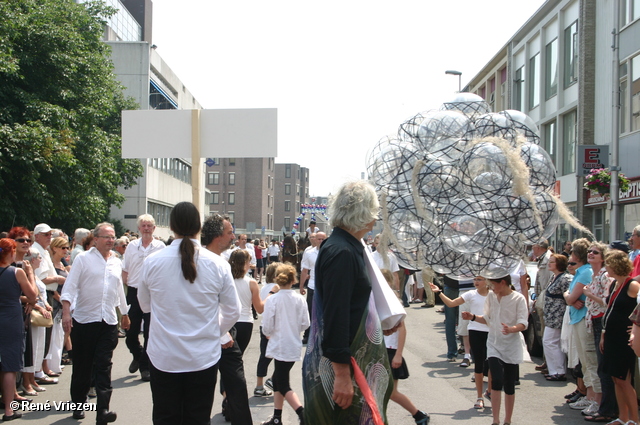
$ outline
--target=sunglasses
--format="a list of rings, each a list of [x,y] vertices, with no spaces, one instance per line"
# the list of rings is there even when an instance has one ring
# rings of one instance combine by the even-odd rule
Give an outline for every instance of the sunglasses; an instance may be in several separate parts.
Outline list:
[[[65,250],[69,250],[71,248],[68,246],[63,246],[65,247],[61,247],[61,249]]]
[[[20,243],[31,243],[31,239],[23,238],[18,238],[14,240],[17,242]]]
[[[568,265],[573,266],[577,265],[577,262],[568,262]]]
[[[588,250],[587,253],[590,253],[595,255],[600,254],[600,252],[596,250]]]

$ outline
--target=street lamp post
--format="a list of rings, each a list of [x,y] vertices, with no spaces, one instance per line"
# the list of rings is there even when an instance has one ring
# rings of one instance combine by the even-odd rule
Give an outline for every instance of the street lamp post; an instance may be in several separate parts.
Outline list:
[[[458,92],[461,92],[461,78],[462,72],[454,70],[448,70],[444,72],[446,73],[444,74],[450,75],[454,75],[458,76],[459,80],[459,88]]]

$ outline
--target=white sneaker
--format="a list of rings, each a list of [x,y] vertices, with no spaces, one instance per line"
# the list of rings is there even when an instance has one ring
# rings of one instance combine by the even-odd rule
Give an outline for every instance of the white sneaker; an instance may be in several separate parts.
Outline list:
[[[595,415],[598,412],[599,406],[598,402],[592,401],[590,406],[582,410],[581,413],[582,415],[587,416]]]
[[[572,403],[569,405],[571,409],[578,410],[582,410],[591,406],[592,401],[587,399],[586,397],[581,397],[581,398],[576,401],[576,402]]]

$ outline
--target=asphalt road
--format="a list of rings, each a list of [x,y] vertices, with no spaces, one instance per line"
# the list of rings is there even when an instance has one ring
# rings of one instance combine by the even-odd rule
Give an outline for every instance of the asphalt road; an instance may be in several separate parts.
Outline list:
[[[400,391],[408,395],[419,409],[427,411],[431,416],[431,424],[453,424],[457,423],[489,425],[492,421],[490,402],[486,402],[487,407],[479,412],[472,407],[476,400],[475,385],[471,381],[473,368],[460,368],[458,363],[446,362],[443,315],[436,311],[439,307],[426,309],[414,304],[407,311],[407,321],[408,336],[404,354],[411,376],[399,384]],[[564,402],[563,396],[576,388],[571,382],[548,382],[533,368],[542,360],[534,358],[533,362],[521,364],[521,385],[517,388],[513,424],[585,424],[580,412],[572,410]],[[112,376],[114,391],[110,407],[118,413],[118,423],[140,425],[152,423],[151,418],[152,405],[149,384],[140,380],[139,374],[128,374],[128,365],[132,360],[122,338],[115,352]],[[51,405],[51,411],[29,411],[16,423],[47,424],[89,424],[95,422],[95,413],[87,412],[86,419],[79,421],[72,419],[70,411],[55,411],[54,402],[69,401],[69,385],[72,366],[65,369],[57,385],[48,385],[47,391],[34,398],[34,402]],[[259,353],[259,328],[256,322],[252,339],[245,355],[245,370],[254,424],[259,424],[271,417],[273,406],[273,397],[258,398],[252,396],[255,385],[255,369]],[[390,401],[388,411],[389,425],[409,425],[414,423],[413,418],[397,404]],[[302,363],[297,363],[292,371],[292,387],[303,401],[300,367]],[[225,424],[221,412],[221,398],[217,395],[214,403],[211,424]],[[285,425],[298,424],[295,412],[285,403],[282,420]]]

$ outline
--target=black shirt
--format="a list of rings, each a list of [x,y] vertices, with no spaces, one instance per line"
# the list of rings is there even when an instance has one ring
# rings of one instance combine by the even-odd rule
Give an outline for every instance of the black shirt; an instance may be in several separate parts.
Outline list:
[[[345,230],[336,227],[329,238],[322,245],[319,252],[315,267],[315,291],[320,297],[322,303],[324,327],[322,345],[323,355],[333,362],[346,364],[350,363],[351,352],[350,347],[360,325],[368,303],[371,290],[371,286],[364,259],[364,245]]]

